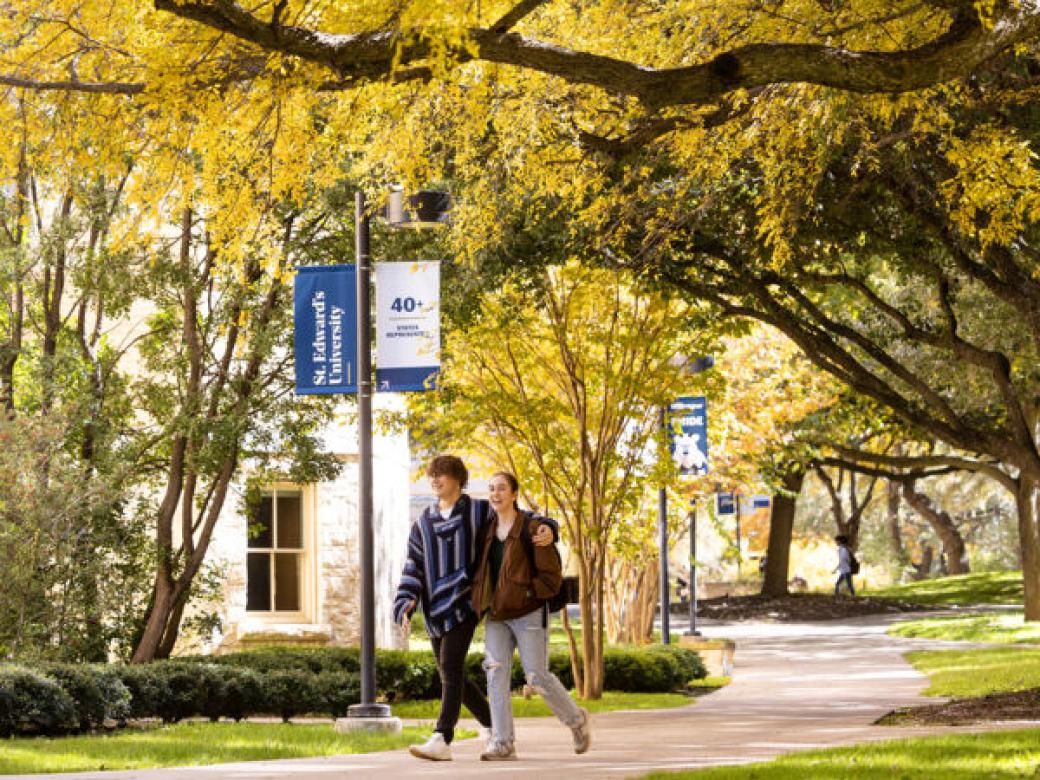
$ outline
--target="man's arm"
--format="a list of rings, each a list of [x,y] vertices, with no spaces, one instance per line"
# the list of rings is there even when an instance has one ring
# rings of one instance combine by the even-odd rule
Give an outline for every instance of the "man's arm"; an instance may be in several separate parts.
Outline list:
[[[408,542],[408,552],[394,602],[394,619],[396,623],[402,624],[411,617],[412,612],[420,601],[424,585],[424,577],[422,540],[419,524],[421,519],[412,525]]]
[[[559,541],[559,526],[556,520],[537,513],[532,512],[531,516],[540,523],[535,534],[531,537],[536,547],[546,547]]]

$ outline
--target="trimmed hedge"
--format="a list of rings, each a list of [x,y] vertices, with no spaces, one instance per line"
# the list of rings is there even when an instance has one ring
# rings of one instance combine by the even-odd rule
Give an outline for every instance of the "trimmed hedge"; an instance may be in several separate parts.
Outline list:
[[[275,715],[286,721],[303,714],[345,715],[349,706],[360,701],[359,654],[356,648],[254,650],[214,657],[195,657],[134,666],[47,664],[33,670],[15,665],[0,665],[0,736],[19,734],[60,734],[123,725],[129,719],[157,718],[170,723],[193,717],[244,719],[254,714]],[[610,648],[604,653],[605,689],[638,692],[665,692],[684,688],[690,680],[707,676],[697,653],[676,647],[653,646],[642,648]],[[377,694],[390,701],[439,698],[439,676],[430,651],[378,651],[377,655]],[[574,687],[569,655],[559,650],[551,654],[548,665],[566,687]],[[467,673],[483,685],[482,653],[470,653],[466,660]],[[513,657],[512,682],[514,689],[524,685],[525,676],[518,657]]]
[[[68,693],[55,681],[36,671],[15,667],[0,668],[0,736],[5,737],[24,732],[53,735],[72,730],[78,726],[76,703]]]
[[[24,734],[58,735],[124,725],[129,718],[142,719],[157,718],[170,724],[190,717],[229,718],[237,721],[255,714],[276,715],[287,721],[301,714],[326,714],[336,717],[344,716],[349,706],[360,701],[359,675],[343,671],[314,673],[300,669],[274,670],[265,673],[232,665],[173,661],[137,666],[46,665],[34,670],[12,665],[0,665],[0,737]]]

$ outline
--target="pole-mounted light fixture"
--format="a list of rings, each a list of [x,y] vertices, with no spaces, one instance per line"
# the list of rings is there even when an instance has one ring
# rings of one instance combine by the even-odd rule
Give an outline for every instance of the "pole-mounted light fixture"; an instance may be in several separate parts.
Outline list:
[[[440,226],[448,221],[451,207],[451,197],[449,193],[437,190],[422,190],[407,197],[399,186],[391,188],[383,214],[388,224],[393,227],[403,227],[426,228]]]

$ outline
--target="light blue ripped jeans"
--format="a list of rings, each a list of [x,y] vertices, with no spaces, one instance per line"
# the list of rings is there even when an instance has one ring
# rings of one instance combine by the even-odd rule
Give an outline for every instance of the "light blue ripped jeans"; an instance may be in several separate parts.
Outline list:
[[[502,621],[487,620],[486,627],[484,668],[487,674],[489,703],[491,712],[493,737],[499,743],[511,743],[515,740],[511,700],[511,674],[514,649],[518,649],[528,685],[541,695],[548,707],[565,726],[572,728],[582,725],[583,715],[560,681],[548,668],[548,631],[543,625],[543,609],[539,609],[515,619]]]

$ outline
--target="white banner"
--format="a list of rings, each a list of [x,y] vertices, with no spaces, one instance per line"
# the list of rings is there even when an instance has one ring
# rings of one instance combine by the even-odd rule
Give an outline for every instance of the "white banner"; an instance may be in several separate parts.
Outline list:
[[[440,369],[440,262],[423,262],[376,263],[376,386],[379,391],[419,391],[431,389]]]

